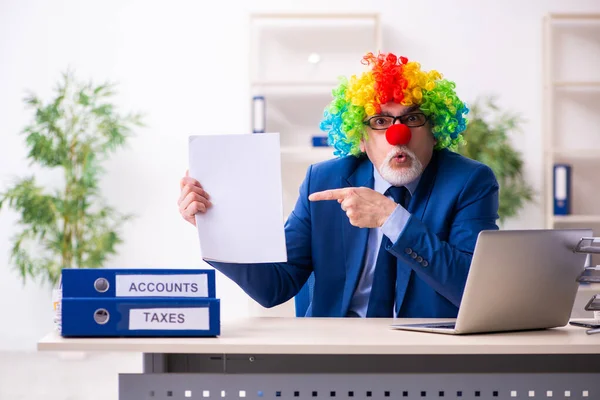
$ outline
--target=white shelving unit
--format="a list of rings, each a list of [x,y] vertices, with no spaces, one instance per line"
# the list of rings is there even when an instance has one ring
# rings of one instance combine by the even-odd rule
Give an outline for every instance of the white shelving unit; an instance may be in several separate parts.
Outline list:
[[[331,91],[338,85],[338,77],[356,74],[362,71],[361,58],[369,51],[376,53],[382,49],[379,14],[252,14],[250,18],[250,96],[263,96],[265,100],[265,132],[280,132],[284,210],[284,220],[288,217],[297,200],[299,187],[310,164],[334,158],[332,147],[312,147],[312,136],[326,136],[318,127],[324,111],[332,99]],[[293,300],[268,311],[253,303],[251,307],[251,315],[293,315]]]
[[[544,152],[545,188],[545,228],[591,228],[595,236],[600,236],[600,14],[550,14],[544,18],[544,105],[543,134],[545,139]],[[554,215],[554,193],[553,166],[560,163],[571,165],[571,211],[569,215]],[[574,311],[582,317],[585,312],[582,308],[592,294],[600,291],[600,285],[582,285],[578,295],[579,303]],[[600,257],[594,255],[591,260],[594,265],[600,264]],[[585,316],[592,317],[592,313],[588,312]]]
[[[265,131],[280,133],[285,202],[284,207],[284,219],[288,216],[296,201],[299,186],[309,165],[334,157],[332,147],[312,147],[312,136],[326,136],[319,128],[324,110],[331,100],[331,90],[337,86],[339,76],[349,76],[361,71],[361,58],[369,51],[376,52],[381,49],[381,30],[378,14],[255,14],[250,16],[250,91],[252,96],[263,96],[265,100]]]
[[[546,226],[551,229],[559,224],[591,224],[600,222],[600,181],[598,173],[600,169],[600,14],[550,14],[545,19],[544,42],[544,119],[546,191]],[[554,215],[553,204],[553,166],[557,163],[566,163],[572,165],[571,194],[571,215],[565,216]]]

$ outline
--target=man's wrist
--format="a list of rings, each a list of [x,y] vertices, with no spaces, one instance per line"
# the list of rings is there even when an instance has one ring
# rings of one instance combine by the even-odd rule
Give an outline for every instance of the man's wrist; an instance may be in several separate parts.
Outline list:
[[[392,243],[396,243],[398,239],[403,231],[411,215],[407,210],[400,205],[396,205],[395,209],[380,228],[382,232]]]
[[[399,205],[391,200],[391,204],[387,205],[384,212],[383,216],[379,222],[379,227],[381,228],[387,221],[394,212]]]

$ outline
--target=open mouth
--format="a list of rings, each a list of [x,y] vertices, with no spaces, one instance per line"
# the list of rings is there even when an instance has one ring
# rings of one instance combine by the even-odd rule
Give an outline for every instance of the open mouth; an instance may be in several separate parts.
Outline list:
[[[402,152],[393,157],[394,162],[403,164],[409,161],[410,159],[410,158],[406,153]]]

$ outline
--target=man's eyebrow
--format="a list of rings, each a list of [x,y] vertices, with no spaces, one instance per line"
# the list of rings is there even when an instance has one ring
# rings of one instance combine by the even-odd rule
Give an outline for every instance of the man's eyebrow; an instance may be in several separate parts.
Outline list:
[[[401,115],[406,115],[411,113],[419,109],[420,106],[418,105],[414,105],[412,106],[404,113]]]
[[[410,107],[404,112],[398,116],[403,116],[411,113],[419,109],[420,106],[418,105],[414,105]],[[381,113],[374,115],[377,116],[387,116],[392,117],[395,115],[393,115],[389,112],[384,112],[382,111]]]

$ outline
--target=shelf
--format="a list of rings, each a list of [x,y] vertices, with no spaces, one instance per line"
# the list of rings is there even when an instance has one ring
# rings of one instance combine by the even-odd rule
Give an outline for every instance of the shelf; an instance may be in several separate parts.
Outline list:
[[[263,95],[265,100],[265,125],[267,131],[281,132],[281,146],[296,146],[311,147],[312,137],[316,135],[320,136],[325,134],[319,128],[325,110],[332,100],[331,88],[307,86],[287,87],[272,86],[267,88],[252,88],[253,95]]]
[[[591,20],[600,19],[600,14],[596,13],[550,13],[549,16],[551,20]]]
[[[308,29],[331,28],[339,29],[344,28],[358,29],[363,28],[372,29],[378,22],[378,15],[371,12],[371,14],[271,14],[253,14],[250,21],[251,25],[254,29],[261,29],[286,30],[292,28]]]
[[[302,95],[303,96],[323,96],[331,99],[333,89],[338,86],[338,82],[312,82],[308,81],[298,82],[266,82],[253,82],[251,85],[251,91],[253,95],[272,95],[285,97]]]
[[[350,19],[361,19],[368,18],[379,19],[379,13],[331,13],[333,14],[307,13],[303,14],[299,13],[256,13],[251,16],[251,19],[273,19],[277,20],[302,19]]]
[[[548,107],[547,130],[551,134],[549,143],[557,150],[574,148],[588,151],[588,146],[596,149],[600,148],[600,93],[600,86],[594,87],[573,86],[569,87],[563,85],[562,89],[556,88],[556,93],[549,95],[552,99],[552,104]]]
[[[563,216],[559,215],[553,215],[552,218],[555,223],[600,223],[600,215],[567,215]]]
[[[599,70],[596,65],[600,65],[600,18],[596,15],[585,15],[585,18],[568,20],[563,20],[563,24],[553,24],[547,27],[546,37],[548,46],[547,61],[547,77],[550,81],[554,81],[556,86],[569,88],[582,87],[597,88],[600,77]]]
[[[553,85],[558,88],[587,88],[600,89],[600,81],[554,81]]]
[[[545,144],[544,159],[545,165],[544,198],[546,226],[550,228],[563,227],[582,227],[593,228],[595,235],[600,235],[600,210],[597,171],[600,166],[600,131],[597,127],[600,122],[600,34],[600,13],[551,13],[544,18],[543,47],[544,104],[543,111]],[[570,204],[575,213],[570,215],[553,215],[554,184],[553,164],[566,163],[572,166],[570,182]]]
[[[366,51],[376,51],[381,48],[381,31],[378,14],[271,14],[252,15],[250,22],[250,75],[252,83],[263,82],[282,84],[304,85],[307,81],[311,84],[335,84],[339,75],[347,76],[356,72]]]
[[[588,149],[564,149],[552,151],[551,154],[554,158],[560,157],[564,158],[587,159],[596,159],[600,160],[600,148],[596,149],[592,149],[586,148]]]
[[[266,87],[278,86],[282,87],[291,86],[295,87],[296,86],[329,87],[333,87],[336,86],[340,83],[336,81],[325,81],[303,80],[294,81],[276,80],[255,80],[251,81],[251,86],[268,86]]]

